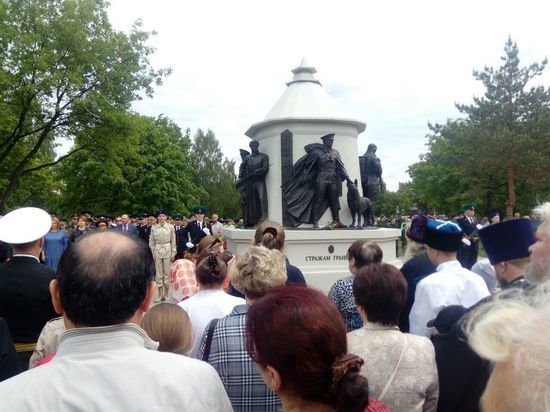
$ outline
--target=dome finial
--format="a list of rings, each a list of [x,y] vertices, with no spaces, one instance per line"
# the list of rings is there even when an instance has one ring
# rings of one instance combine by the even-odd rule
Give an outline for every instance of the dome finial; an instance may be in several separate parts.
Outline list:
[[[292,72],[295,75],[292,81],[286,83],[288,86],[294,83],[301,82],[312,82],[321,85],[320,81],[316,79],[314,75],[317,71],[313,66],[309,66],[304,55],[299,66],[293,69]]]

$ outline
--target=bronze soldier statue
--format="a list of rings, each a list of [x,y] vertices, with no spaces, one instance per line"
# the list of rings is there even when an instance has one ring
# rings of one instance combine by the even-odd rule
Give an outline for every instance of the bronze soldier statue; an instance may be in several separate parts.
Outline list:
[[[378,197],[382,190],[382,169],[380,160],[376,155],[377,146],[374,144],[369,144],[367,151],[364,155],[359,157],[360,170],[362,183],[363,196],[368,198],[373,202],[377,201]]]
[[[240,194],[240,207],[242,216],[245,221],[247,219],[246,212],[246,199],[245,186],[243,181],[245,177],[248,158],[250,154],[250,152],[244,149],[240,149],[241,163],[239,167],[239,171],[238,176],[236,183],[236,187]]]
[[[244,224],[249,227],[257,224],[268,217],[268,206],[267,191],[265,181],[265,177],[269,170],[269,157],[264,153],[259,152],[259,142],[252,140],[249,145],[251,150],[250,154],[242,164],[243,168],[243,173],[238,182],[240,185],[244,185],[244,195],[245,199],[243,211]]]
[[[317,229],[319,221],[329,206],[331,211],[333,222],[336,227],[343,227],[339,217],[340,204],[338,199],[342,194],[342,181],[350,181],[347,173],[338,151],[332,148],[334,140],[334,134],[329,134],[321,137],[323,144],[316,143],[305,146],[306,155],[299,159],[294,166],[291,178],[283,184],[283,198],[286,211],[293,226],[297,226],[301,223],[313,223]]]

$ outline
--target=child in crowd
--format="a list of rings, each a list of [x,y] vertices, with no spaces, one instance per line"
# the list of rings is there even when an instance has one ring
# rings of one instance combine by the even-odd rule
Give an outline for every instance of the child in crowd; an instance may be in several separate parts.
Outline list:
[[[159,346],[158,350],[162,352],[170,352],[183,355],[188,352],[191,347],[192,339],[192,329],[190,320],[188,315],[182,308],[177,305],[168,303],[161,303],[150,308],[144,316],[141,323],[141,327],[146,331],[149,337],[155,341],[159,342]]]

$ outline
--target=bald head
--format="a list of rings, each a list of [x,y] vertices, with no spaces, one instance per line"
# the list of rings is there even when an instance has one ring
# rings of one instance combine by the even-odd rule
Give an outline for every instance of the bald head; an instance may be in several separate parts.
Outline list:
[[[68,319],[77,326],[104,326],[123,323],[132,318],[144,300],[150,283],[154,277],[154,264],[150,250],[145,243],[120,232],[111,231],[94,233],[83,237],[63,254],[58,267],[57,278],[60,302]]]

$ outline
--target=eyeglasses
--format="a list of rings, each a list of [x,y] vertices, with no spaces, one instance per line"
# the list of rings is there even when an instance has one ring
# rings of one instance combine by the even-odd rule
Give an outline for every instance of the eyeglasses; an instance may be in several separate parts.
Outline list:
[[[120,219],[116,219],[117,224],[118,223],[123,221]]]

